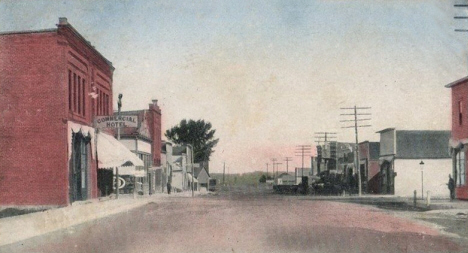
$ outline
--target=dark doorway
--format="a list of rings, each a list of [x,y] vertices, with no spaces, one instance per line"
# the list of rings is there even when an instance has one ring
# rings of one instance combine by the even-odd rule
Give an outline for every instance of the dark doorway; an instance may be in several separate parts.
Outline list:
[[[110,195],[113,191],[114,178],[113,177],[113,171],[109,169],[97,169],[97,174],[98,188],[100,192],[100,196],[106,196]]]
[[[380,170],[381,178],[381,193],[384,194],[394,194],[394,174],[392,169],[392,165],[390,162],[386,161],[381,165],[381,172]]]
[[[363,193],[367,193],[368,191],[368,166],[367,159],[362,162],[365,162],[360,164],[361,182],[361,188]]]
[[[73,133],[72,140],[72,156],[70,160],[70,202],[85,200],[88,198],[88,189],[89,155],[89,145],[90,139],[84,136],[80,133]]]

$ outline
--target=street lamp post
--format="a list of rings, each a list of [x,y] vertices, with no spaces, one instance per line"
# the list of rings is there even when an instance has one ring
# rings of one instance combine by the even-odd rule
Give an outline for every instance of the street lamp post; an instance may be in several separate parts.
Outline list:
[[[120,198],[119,197],[119,193],[120,187],[119,182],[120,184],[119,175],[119,168],[117,165],[116,170],[116,199]],[[122,105],[122,99],[123,95],[120,93],[118,96],[118,117],[120,118],[121,109]],[[120,126],[118,126],[117,131],[117,138],[120,142]],[[136,185],[136,176],[135,179],[135,184],[134,188]]]
[[[421,185],[422,189],[421,193],[422,195],[422,199],[424,199],[424,163],[421,159],[421,162],[419,163],[421,171]]]

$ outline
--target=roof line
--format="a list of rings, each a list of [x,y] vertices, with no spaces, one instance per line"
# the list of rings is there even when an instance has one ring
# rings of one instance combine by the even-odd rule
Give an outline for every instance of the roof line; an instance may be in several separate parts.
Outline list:
[[[447,88],[450,88],[454,86],[458,85],[466,81],[468,81],[468,76],[467,76],[465,77],[464,77],[455,81],[452,82],[444,86]]]
[[[11,35],[20,34],[37,33],[53,32],[57,32],[58,28],[52,28],[50,29],[32,30],[14,31],[0,32],[0,35]]]
[[[380,133],[392,130],[395,130],[397,128],[388,128],[381,130],[376,132],[376,133]]]
[[[82,35],[65,19],[67,18],[64,18],[64,21],[60,20],[60,17],[59,19],[59,24],[57,24],[58,29],[65,27],[69,28],[75,35],[76,36],[85,44],[95,53],[99,56],[111,67],[112,71],[116,69],[115,68],[112,63],[111,61],[110,61],[105,57]]]

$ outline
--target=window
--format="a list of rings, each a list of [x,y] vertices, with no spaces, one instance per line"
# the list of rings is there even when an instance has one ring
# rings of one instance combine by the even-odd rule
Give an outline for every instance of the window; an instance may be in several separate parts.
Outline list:
[[[78,114],[81,114],[81,111],[82,107],[81,109],[82,99],[82,91],[81,78],[82,77],[78,76],[78,86],[77,84],[78,88],[77,93],[78,98],[77,105],[77,110]]]
[[[69,111],[82,116],[86,116],[86,98],[87,100],[86,91],[86,80],[78,74],[73,72],[72,70],[68,70],[68,105]]]
[[[76,109],[77,99],[77,76],[74,72],[73,75],[73,102],[74,100],[73,105],[73,111],[76,112],[77,108]]]
[[[105,113],[108,114],[109,114],[109,97],[106,93],[105,98]]]
[[[106,102],[107,100],[106,105],[106,111],[109,115],[111,113],[110,110],[109,95],[106,95]]]
[[[73,90],[72,77],[72,73],[70,69],[68,72],[68,98],[69,106],[69,110],[72,111],[72,106],[73,100],[72,102]]]
[[[458,111],[459,125],[462,125],[463,123],[463,101],[459,101],[458,104]]]
[[[457,153],[456,158],[456,173],[457,173],[456,177],[456,181],[458,186],[465,185],[466,172],[465,167],[465,153],[462,149],[461,151]]]
[[[97,99],[96,98],[95,109],[95,115],[101,115],[99,114],[99,110],[100,98],[101,100],[100,95],[100,90],[98,89],[96,89]]]
[[[85,114],[86,108],[86,98],[85,93],[86,95],[86,82],[84,78],[82,80],[82,95],[83,99],[82,104],[82,112],[83,116],[86,116],[86,112]]]
[[[101,90],[99,93],[99,99],[100,97],[99,102],[99,115],[102,115],[103,113],[102,107],[103,101],[103,93]]]

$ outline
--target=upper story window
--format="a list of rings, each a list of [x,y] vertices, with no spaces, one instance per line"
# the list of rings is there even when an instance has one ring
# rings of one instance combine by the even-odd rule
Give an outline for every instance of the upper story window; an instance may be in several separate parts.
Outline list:
[[[86,116],[86,101],[87,95],[86,97],[87,84],[86,80],[83,75],[72,71],[73,70],[68,70],[68,105],[69,111],[75,114],[82,116]]]
[[[96,103],[95,113],[99,116],[110,115],[110,104],[109,94],[106,93],[108,92],[98,89],[96,91],[98,95]]]
[[[459,125],[463,125],[463,101],[459,101],[458,104],[458,117]]]

